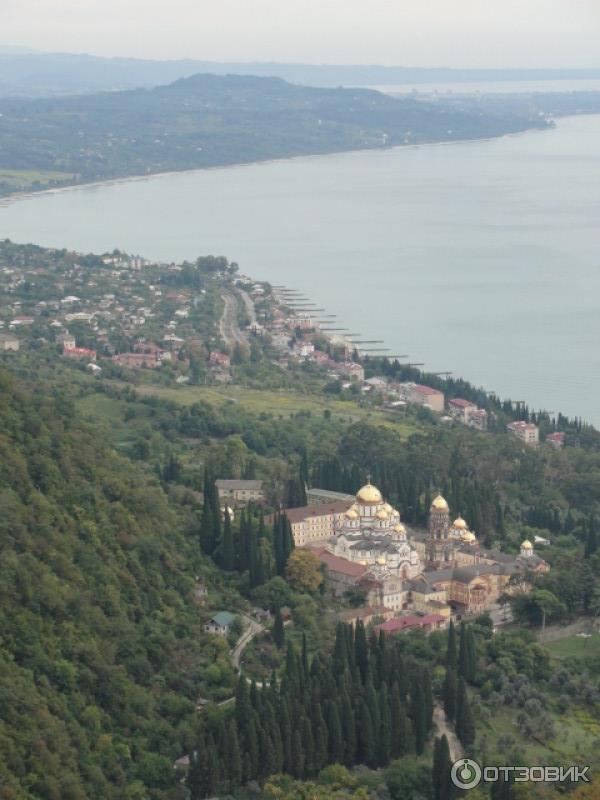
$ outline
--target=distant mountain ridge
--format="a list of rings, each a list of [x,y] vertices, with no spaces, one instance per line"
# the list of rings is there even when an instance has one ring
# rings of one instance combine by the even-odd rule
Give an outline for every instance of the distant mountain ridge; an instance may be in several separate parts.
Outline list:
[[[407,83],[501,81],[574,79],[600,79],[600,69],[455,69],[442,67],[422,68],[405,66],[290,64],[271,62],[216,62],[188,59],[163,61],[128,58],[105,58],[86,54],[42,53],[21,52],[19,48],[0,47],[0,96],[47,96],[149,87],[167,83],[198,73],[253,75],[261,77],[279,77],[291,82],[321,87],[387,85]]]
[[[41,99],[0,99],[0,168],[7,170],[36,170],[63,173],[70,182],[85,182],[169,171],[219,166],[288,157],[408,144],[494,137],[548,124],[545,119],[525,113],[493,113],[423,102],[410,98],[397,98],[367,89],[331,89],[300,86],[275,78],[200,74],[155,88]]]

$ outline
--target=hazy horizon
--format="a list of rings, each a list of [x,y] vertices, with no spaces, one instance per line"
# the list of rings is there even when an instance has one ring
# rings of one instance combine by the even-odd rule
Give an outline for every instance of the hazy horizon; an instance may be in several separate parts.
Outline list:
[[[600,34],[600,8],[594,0],[489,0],[485,5],[478,0],[461,0],[450,7],[446,0],[423,0],[419,3],[375,0],[286,0],[256,0],[251,5],[240,0],[225,0],[210,8],[193,0],[97,0],[4,0],[1,18],[4,44],[48,52],[169,60],[185,58],[210,61],[267,62],[337,65],[373,65],[477,69],[486,68],[518,68],[579,69],[599,66],[597,42]]]

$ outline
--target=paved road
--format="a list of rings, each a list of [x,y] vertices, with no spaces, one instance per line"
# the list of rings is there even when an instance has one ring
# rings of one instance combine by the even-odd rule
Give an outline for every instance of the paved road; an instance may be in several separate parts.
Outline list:
[[[237,317],[239,308],[239,301],[237,295],[230,291],[223,291],[221,294],[224,304],[223,313],[219,325],[220,334],[227,347],[233,350],[237,344],[246,350],[248,347],[248,336],[240,330]]]
[[[248,621],[248,626],[238,640],[230,655],[232,666],[239,671],[240,665],[241,657],[245,648],[253,638],[264,630],[264,627],[251,618],[245,615],[242,615],[244,620]]]
[[[240,297],[243,302],[249,320],[249,324],[254,325],[256,322],[256,314],[254,301],[252,299],[244,290],[237,290]]]

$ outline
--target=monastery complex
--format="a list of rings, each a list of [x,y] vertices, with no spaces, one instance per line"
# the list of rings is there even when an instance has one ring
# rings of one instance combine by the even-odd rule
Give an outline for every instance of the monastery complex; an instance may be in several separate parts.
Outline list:
[[[451,523],[449,503],[439,494],[430,505],[428,531],[408,531],[402,522],[399,511],[386,502],[377,488],[369,482],[358,491],[354,500],[341,500],[285,511],[290,521],[296,546],[310,548],[326,567],[328,587],[338,597],[353,589],[363,590],[369,607],[386,613],[406,611],[429,615],[446,622],[453,613],[463,616],[479,614],[494,607],[503,593],[510,592],[509,579],[515,575],[523,575],[521,584],[527,586],[527,573],[549,571],[549,565],[535,553],[532,543],[525,539],[517,556],[482,548],[475,534],[460,515]]]

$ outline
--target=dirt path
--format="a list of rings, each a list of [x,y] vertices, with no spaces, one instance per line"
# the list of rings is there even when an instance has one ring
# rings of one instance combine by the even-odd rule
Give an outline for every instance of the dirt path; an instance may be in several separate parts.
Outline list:
[[[463,748],[453,729],[448,722],[443,708],[435,704],[433,712],[433,719],[439,736],[446,735],[448,741],[451,761],[453,762],[464,756]]]

